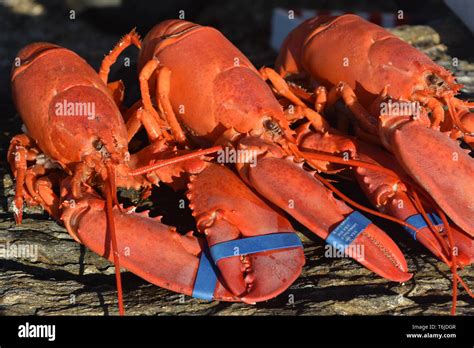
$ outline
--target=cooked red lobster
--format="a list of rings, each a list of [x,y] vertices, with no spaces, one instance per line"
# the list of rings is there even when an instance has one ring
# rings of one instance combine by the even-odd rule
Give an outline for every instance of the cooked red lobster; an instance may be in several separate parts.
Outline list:
[[[461,88],[450,72],[435,63],[416,49],[377,25],[370,23],[355,15],[346,15],[338,17],[321,16],[307,20],[291,32],[285,40],[276,62],[276,68],[280,75],[288,79],[304,80],[315,88],[313,96],[295,87],[292,91],[313,104],[317,112],[325,113],[341,99],[349,111],[357,137],[372,143],[383,144],[396,158],[375,147],[360,144],[351,157],[362,161],[347,161],[346,165],[357,166],[356,175],[361,186],[373,203],[384,212],[417,226],[422,232],[413,233],[433,252],[452,267],[455,289],[459,278],[455,272],[458,264],[464,265],[472,263],[474,228],[474,194],[472,182],[474,171],[474,160],[453,140],[460,137],[471,144],[474,127],[474,117],[469,108],[474,105],[454,97]],[[324,151],[320,143],[321,135],[309,134],[302,142],[307,151],[313,149]],[[446,235],[440,236],[435,225],[441,225]],[[316,131],[323,132],[330,130],[327,124]],[[448,221],[445,214],[449,216],[457,226]],[[400,106],[392,111],[392,105]],[[403,109],[404,104],[413,107]],[[320,152],[313,157],[320,158]]]
[[[289,286],[300,273],[304,260],[301,244],[288,221],[249,190],[235,174],[225,167],[207,162],[199,157],[215,152],[219,147],[194,152],[174,150],[164,137],[166,129],[156,128],[154,142],[135,154],[128,154],[127,129],[114,96],[119,84],[106,85],[107,74],[101,74],[102,78],[81,58],[70,50],[48,43],[34,43],[19,51],[20,66],[15,66],[12,73],[12,89],[16,107],[25,125],[25,133],[14,137],[7,155],[17,182],[13,209],[18,223],[22,220],[23,198],[31,205],[41,205],[51,216],[62,221],[73,238],[115,263],[116,269],[120,313],[124,313],[119,266],[123,266],[151,283],[185,294],[208,299],[254,302],[274,297]],[[276,233],[273,248],[291,247],[290,251],[268,251],[254,263],[253,268],[267,275],[254,282],[255,291],[239,293],[240,298],[229,291],[214,268],[201,241],[191,234],[179,235],[173,227],[161,223],[159,218],[150,218],[147,213],[135,213],[133,209],[124,209],[117,204],[116,187],[146,189],[159,182],[171,183],[183,173],[199,173],[199,177],[193,181],[196,212],[200,211],[204,217],[209,206],[227,207],[235,219],[246,222],[241,224],[245,234],[259,236],[269,230]],[[236,246],[220,243],[212,252],[220,257],[223,263],[233,264]],[[106,71],[116,55],[130,43],[140,44],[133,32],[125,37],[104,63],[101,72]],[[251,238],[253,251],[260,250],[266,239]],[[136,109],[133,116],[143,120],[148,117],[143,109]],[[278,266],[279,274],[272,271],[279,260],[281,254],[289,258]],[[139,173],[151,165],[155,167],[147,178]],[[251,277],[252,269],[248,267],[238,272]],[[87,113],[86,105],[93,105],[93,113]],[[233,199],[238,193],[240,200]],[[70,107],[71,114],[65,111]]]

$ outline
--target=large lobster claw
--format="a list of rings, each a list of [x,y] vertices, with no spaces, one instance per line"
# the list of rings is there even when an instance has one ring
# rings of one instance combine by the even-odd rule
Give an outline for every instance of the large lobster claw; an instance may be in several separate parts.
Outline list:
[[[246,303],[253,303],[270,299],[278,295],[289,287],[298,277],[305,262],[302,246],[289,221],[276,210],[268,205],[248,188],[230,169],[220,165],[209,163],[208,167],[200,173],[191,177],[188,196],[198,228],[206,236],[213,259],[222,275],[223,281],[228,289]]]
[[[149,282],[161,287],[183,294],[199,297],[203,289],[210,291],[213,299],[224,301],[241,301],[225,288],[210,265],[205,262],[203,250],[197,238],[190,235],[180,235],[174,228],[161,223],[159,218],[150,218],[147,213],[124,213],[117,207],[113,207],[113,213],[120,265]],[[105,202],[91,191],[80,200],[76,202],[69,200],[64,201],[62,219],[68,231],[75,240],[83,244],[96,253],[113,261],[110,238],[107,234],[106,219],[104,208]]]
[[[449,243],[448,236],[440,234],[438,239],[434,234],[424,220],[419,211],[411,201],[404,186],[397,177],[391,177],[383,173],[364,168],[355,168],[354,173],[362,189],[373,204],[383,212],[399,219],[415,225],[420,230],[417,232],[411,228],[405,227],[405,229],[413,238],[421,243],[427,248],[436,256],[444,261],[449,259],[450,255],[443,244]],[[376,164],[390,169],[401,176],[404,175],[403,171],[397,163],[392,155],[382,149],[371,146],[362,142],[358,142],[357,149],[357,154],[358,158],[365,162]],[[457,249],[457,261],[463,266],[471,264],[474,260],[474,238],[464,233],[455,224],[450,224],[451,231],[454,245]],[[439,218],[434,213],[433,208],[425,203],[429,215],[436,226],[436,222],[440,222]]]
[[[257,165],[252,167],[247,164],[239,163],[238,168],[243,179],[264,197],[287,212],[313,232],[337,248],[344,248],[346,252],[350,245],[359,246],[363,253],[350,253],[352,257],[369,269],[385,278],[396,281],[403,282],[411,278],[411,274],[407,272],[407,266],[405,258],[394,242],[380,229],[359,213],[354,211],[342,202],[334,198],[332,192],[327,189],[310,173],[294,162],[292,158],[285,158],[281,152],[280,148],[259,138],[247,137],[240,141],[240,150],[255,151],[257,158]]]
[[[405,170],[415,182],[425,189],[441,208],[460,228],[471,236],[474,236],[474,187],[472,183],[474,172],[474,160],[451,139],[445,134],[414,122],[406,122],[393,129],[388,130],[384,135],[391,150]]]

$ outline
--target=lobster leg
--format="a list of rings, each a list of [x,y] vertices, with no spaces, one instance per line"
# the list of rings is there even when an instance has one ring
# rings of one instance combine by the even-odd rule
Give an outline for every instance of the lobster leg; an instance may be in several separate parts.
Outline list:
[[[315,93],[315,100],[314,107],[316,111],[316,112],[321,113],[325,110],[327,102],[327,91],[325,87],[323,86],[318,86],[315,90],[314,95]]]
[[[155,117],[142,107],[141,107],[133,111],[126,123],[128,141],[130,141],[133,137],[139,130],[142,124],[145,128],[150,142],[153,142],[159,139],[167,132],[163,130],[163,126],[158,123]]]
[[[141,47],[141,43],[140,38],[137,32],[133,29],[130,33],[127,34],[123,37],[103,60],[99,72],[99,76],[106,85],[108,82],[108,76],[110,71],[110,67],[115,63],[119,55],[128,47],[133,44],[140,49]]]
[[[175,139],[178,143],[183,144],[187,143],[185,134],[178,121],[172,107],[169,99],[170,85],[170,79],[171,71],[167,67],[163,66],[157,70],[157,83],[156,92],[157,94],[156,99],[162,113],[166,119],[171,129]]]
[[[155,72],[156,74],[155,78],[156,84],[155,90],[156,94],[155,98],[161,113],[167,124],[171,129],[174,136],[174,140],[180,144],[186,144],[187,142],[186,136],[174,112],[169,99],[171,70],[164,66],[160,66],[158,59],[151,59],[144,67],[140,73],[140,88],[145,109],[151,114],[157,117],[156,111],[153,107],[150,95],[150,80]]]
[[[275,88],[277,93],[282,96],[294,103],[298,107],[302,110],[304,114],[313,125],[316,129],[321,130],[328,129],[329,126],[324,118],[316,111],[306,106],[307,105],[291,91],[286,81],[276,72],[270,68],[264,67],[260,69],[260,73],[263,79],[265,80],[269,79]]]
[[[241,298],[243,302],[252,303],[267,300],[276,296],[288,288],[299,275],[304,264],[304,253],[298,238],[293,232],[291,224],[276,210],[269,206],[251,191],[234,173],[224,166],[214,164],[210,164],[202,172],[191,177],[188,196],[199,231],[205,234],[214,259],[228,289]],[[224,247],[231,252],[226,258],[220,259],[218,251]],[[263,243],[267,246],[259,249],[254,243]],[[287,243],[286,239],[293,239],[292,243]],[[282,238],[285,243],[279,244]]]
[[[27,161],[35,160],[37,152],[32,150],[33,145],[31,140],[27,135],[21,134],[23,135],[18,135],[12,138],[7,157],[16,180],[15,195],[13,205],[15,220],[17,224],[21,224],[23,215],[23,205],[25,193],[24,187],[25,185],[25,178],[27,171]]]
[[[124,111],[123,100],[124,100],[125,92],[125,87],[122,81],[118,80],[107,84],[108,89],[110,90],[113,98],[115,102],[121,111],[122,112]]]
[[[307,150],[312,151],[316,150],[322,152],[331,154],[342,155],[342,158],[351,158],[356,154],[356,150],[354,142],[349,136],[342,136],[327,132],[316,132],[311,130],[308,123],[306,123],[296,129],[297,137],[297,145],[303,150]],[[314,168],[325,173],[332,174],[340,171],[346,167],[323,160],[320,161],[312,159],[306,159],[307,162]],[[300,146],[308,144],[308,133],[311,137],[311,146],[307,147]]]
[[[156,122],[158,124],[162,125],[161,128],[162,129],[168,128],[170,126],[165,121],[161,119],[158,113],[153,106],[150,94],[149,81],[159,66],[159,61],[155,58],[147,62],[147,63],[142,69],[139,76],[141,96],[142,96],[143,108],[147,112],[146,116],[150,119],[153,118]],[[170,140],[173,139],[163,129],[162,134]],[[149,119],[149,124],[151,121]],[[172,115],[174,116],[174,112]]]
[[[155,58],[147,62],[140,72],[139,77],[140,85],[140,89],[143,105],[145,110],[147,110],[159,123],[160,118],[156,110],[154,109],[150,94],[149,85],[149,81],[153,74],[159,66],[159,61]]]
[[[445,116],[445,112],[443,108],[443,104],[435,98],[434,97],[430,97],[420,96],[416,94],[414,96],[415,100],[419,101],[420,102],[427,107],[432,110],[433,118],[431,122],[431,128],[436,129],[434,130],[439,130],[440,126],[440,125],[444,120]]]
[[[328,93],[327,102],[326,107],[330,107],[334,105],[338,100],[342,98],[344,102],[363,129],[369,133],[373,134],[377,134],[378,130],[377,126],[378,120],[370,114],[370,112],[363,107],[359,102],[355,93],[349,85],[341,81],[337,86],[333,86]]]
[[[42,201],[41,205],[48,213],[51,216],[55,219],[60,219],[59,198],[53,191],[53,187],[57,185],[59,181],[56,174],[52,173],[52,174],[38,178],[35,183],[35,190],[38,194]]]
[[[285,158],[279,149],[274,145],[257,138],[248,137],[241,140],[239,149],[258,152],[257,165],[253,167],[240,163],[237,166],[240,174],[244,180],[264,197],[277,206],[284,210],[320,237],[330,242],[338,248],[343,247],[346,253],[351,246],[365,250],[362,254],[358,253],[352,253],[352,257],[366,267],[385,278],[396,281],[403,282],[411,278],[411,274],[407,273],[407,265],[403,255],[394,242],[381,230],[340,201],[334,198],[331,191],[327,190],[312,174],[293,162],[292,158]],[[341,232],[345,230],[355,230],[359,231],[351,237],[352,241],[347,245],[337,242]],[[353,222],[357,217],[366,222],[364,223]]]
[[[27,169],[25,177],[25,185],[29,193],[35,202],[43,207],[47,211],[49,215],[56,219],[59,219],[59,200],[57,196],[52,190],[53,184],[52,180],[55,175],[52,173],[46,176],[46,168],[42,165],[37,164],[32,167]]]

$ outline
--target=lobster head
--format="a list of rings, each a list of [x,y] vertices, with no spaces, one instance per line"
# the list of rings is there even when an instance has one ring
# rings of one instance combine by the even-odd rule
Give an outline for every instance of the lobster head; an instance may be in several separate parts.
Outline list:
[[[72,51],[53,44],[40,42],[28,45],[19,52],[12,69],[11,78],[12,92],[15,105],[25,126],[26,133],[35,140],[39,148],[49,157],[68,171],[72,171],[73,164],[79,162],[88,155],[95,154],[99,161],[103,158],[109,158],[118,163],[126,161],[128,156],[127,135],[126,128],[119,110],[107,87],[100,79],[95,71],[80,57]]]

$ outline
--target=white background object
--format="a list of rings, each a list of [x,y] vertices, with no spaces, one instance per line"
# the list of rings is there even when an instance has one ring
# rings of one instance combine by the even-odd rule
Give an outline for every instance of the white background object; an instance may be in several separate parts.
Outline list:
[[[470,30],[474,33],[474,1],[470,0],[445,0],[446,5],[459,17]]]

